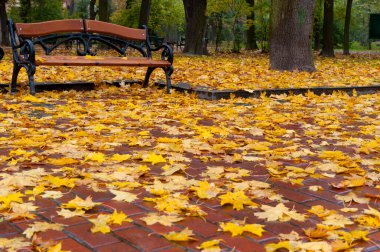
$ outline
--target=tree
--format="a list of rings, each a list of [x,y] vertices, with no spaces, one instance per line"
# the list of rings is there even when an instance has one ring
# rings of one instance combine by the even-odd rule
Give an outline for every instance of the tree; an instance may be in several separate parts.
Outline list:
[[[0,25],[1,31],[1,45],[8,46],[9,44],[9,38],[7,24],[7,19],[6,4],[7,0],[0,0],[0,19],[1,27]]]
[[[314,24],[313,28],[314,46],[314,50],[318,51],[320,50],[321,42],[322,21],[322,19],[323,1],[324,0],[317,0],[316,3],[316,5],[314,13]]]
[[[344,34],[343,53],[345,55],[349,55],[349,44],[350,43],[349,34],[350,28],[351,12],[353,0],[347,0],[346,14],[345,17]]]
[[[22,21],[22,22],[26,23],[30,22],[31,19],[29,13],[31,9],[31,0],[20,0],[20,17]]]
[[[99,20],[105,22],[109,22],[109,4],[108,0],[99,0],[99,8],[98,12],[99,16]]]
[[[91,20],[95,20],[96,18],[97,13],[98,15],[98,11],[95,10],[96,2],[96,0],[90,0],[89,10],[90,14],[90,18]]]
[[[315,4],[315,0],[272,0],[271,22],[270,45],[270,68],[277,70],[286,70],[290,71],[294,70],[307,71],[315,71],[315,67],[313,61],[311,44],[311,40],[313,17],[313,13]]]
[[[184,50],[184,52],[192,54],[203,55],[208,54],[205,36],[207,21],[206,13],[207,7],[207,0],[183,0],[184,7],[185,11],[186,27],[186,44]]]
[[[148,25],[149,18],[151,5],[151,0],[142,0],[141,4],[139,20],[139,27],[141,27],[143,25]]]
[[[334,46],[333,35],[334,15],[334,0],[325,0],[324,3],[324,7],[323,28],[323,41],[322,50],[320,54],[320,55],[328,57],[334,57]]]
[[[247,44],[246,49],[249,50],[257,50],[258,48],[257,41],[256,43],[257,38],[256,37],[255,18],[255,14],[254,10],[255,0],[247,0],[247,2],[250,6],[252,10],[250,14],[247,18],[250,20],[251,24],[248,30],[247,31]]]

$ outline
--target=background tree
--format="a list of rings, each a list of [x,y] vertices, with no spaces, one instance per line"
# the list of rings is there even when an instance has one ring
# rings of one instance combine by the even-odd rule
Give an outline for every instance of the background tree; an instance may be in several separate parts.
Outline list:
[[[95,20],[96,18],[96,14],[97,16],[98,12],[96,9],[96,0],[90,0],[89,6],[90,18],[91,20]]]
[[[99,16],[99,20],[104,22],[108,22],[109,20],[109,1],[107,0],[99,0],[99,8],[98,12]]]
[[[269,0],[256,0],[253,12],[254,11],[256,15],[255,18],[255,24],[257,39],[259,43],[262,52],[268,52],[269,50],[269,36],[271,5],[271,1]]]
[[[323,4],[324,0],[316,0],[316,4],[314,14],[313,36],[314,40],[314,50],[319,51],[321,46],[321,33],[323,25],[322,26],[323,20]]]
[[[257,50],[258,48],[257,41],[256,43],[257,38],[256,37],[255,18],[255,12],[254,10],[255,0],[247,0],[247,2],[252,10],[250,14],[247,18],[251,23],[247,31],[247,42],[246,49],[249,50]]]
[[[20,17],[22,22],[26,23],[30,22],[31,18],[29,14],[31,9],[31,0],[20,0]]]
[[[324,3],[323,27],[323,41],[322,50],[320,54],[323,56],[330,57],[334,57],[334,43],[333,39],[334,33],[333,35],[334,29],[334,0],[325,0]]]
[[[143,25],[148,25],[149,18],[151,5],[151,0],[142,0],[141,4],[139,20],[139,27],[141,27]]]
[[[347,0],[346,14],[345,17],[344,33],[343,52],[344,55],[349,55],[349,46],[350,41],[349,36],[350,24],[351,16],[351,12],[353,0]]]
[[[205,37],[205,31],[207,23],[206,11],[207,9],[207,0],[183,0],[186,22],[186,44],[184,50],[185,54],[186,53],[201,55],[208,54],[206,42]]]
[[[294,70],[307,71],[315,71],[315,67],[313,61],[311,43],[311,39],[313,19],[313,13],[315,4],[315,0],[272,0],[271,24],[270,45],[270,68],[277,70],[286,70],[290,71]]]
[[[10,45],[9,44],[9,38],[7,24],[7,19],[6,4],[7,0],[0,0],[0,19],[1,39],[0,44],[6,46]]]

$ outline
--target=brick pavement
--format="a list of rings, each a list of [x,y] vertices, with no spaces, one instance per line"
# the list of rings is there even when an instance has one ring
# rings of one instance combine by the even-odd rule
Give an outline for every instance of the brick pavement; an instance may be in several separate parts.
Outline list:
[[[90,151],[100,150],[109,156],[115,153],[128,153],[133,155],[135,151],[151,150],[156,144],[155,139],[161,137],[189,139],[198,133],[185,127],[195,122],[186,117],[173,119],[173,114],[168,112],[159,113],[158,107],[176,109],[180,116],[194,116],[199,126],[204,126],[199,119],[211,120],[207,124],[213,125],[222,123],[229,132],[228,136],[217,138],[218,133],[214,133],[215,141],[199,138],[203,143],[222,144],[226,141],[239,143],[250,137],[253,141],[264,137],[248,136],[246,132],[237,130],[235,121],[243,118],[266,130],[272,128],[299,128],[295,135],[282,139],[288,142],[297,137],[302,140],[283,145],[274,140],[270,148],[278,151],[295,143],[301,146],[298,150],[308,147],[313,153],[317,153],[323,148],[329,150],[344,149],[343,153],[353,160],[359,156],[364,159],[373,160],[378,158],[379,152],[375,151],[368,154],[358,153],[356,145],[340,146],[342,139],[333,138],[332,133],[323,126],[317,126],[324,133],[320,140],[312,134],[305,134],[305,126],[319,124],[313,120],[313,109],[317,107],[320,112],[328,109],[328,102],[334,103],[333,99],[326,98],[326,104],[319,104],[315,97],[281,98],[243,100],[251,106],[234,106],[235,101],[209,102],[189,100],[177,95],[172,98],[164,97],[161,102],[153,99],[143,99],[135,102],[135,97],[156,97],[153,93],[145,94],[138,90],[129,90],[121,97],[114,94],[115,90],[111,89],[103,93],[99,92],[58,94],[60,100],[69,99],[61,109],[57,106],[41,109],[46,113],[53,116],[49,120],[29,116],[33,111],[42,108],[34,103],[23,102],[20,96],[14,102],[10,96],[3,96],[0,105],[0,116],[9,122],[7,126],[29,127],[31,134],[44,128],[53,128],[55,132],[46,132],[45,147],[26,147],[14,145],[4,145],[6,141],[15,141],[21,137],[16,127],[14,132],[4,131],[0,133],[2,144],[0,156],[8,156],[11,150],[21,148],[35,151],[40,161],[34,163],[28,158],[20,159],[16,165],[9,165],[10,159],[1,159],[2,174],[11,174],[26,169],[44,168],[49,174],[57,174],[55,170],[62,167],[49,164],[44,161],[55,154],[45,154],[50,148],[59,147],[59,143],[68,144],[75,144]],[[221,238],[221,250],[226,251],[265,251],[264,245],[279,241],[278,235],[295,231],[304,237],[303,229],[316,226],[322,220],[311,213],[304,222],[292,220],[285,222],[272,221],[268,222],[254,215],[260,210],[246,207],[242,210],[235,210],[229,205],[221,206],[218,198],[207,200],[197,198],[186,189],[180,192],[190,195],[190,203],[199,206],[206,214],[203,218],[183,215],[184,219],[170,227],[159,224],[147,225],[140,219],[150,212],[156,211],[154,203],[143,201],[144,197],[154,196],[141,187],[130,191],[138,194],[138,200],[130,203],[112,200],[114,195],[108,191],[106,183],[102,181],[96,186],[103,190],[96,191],[86,183],[81,184],[78,180],[76,186],[69,190],[62,187],[53,189],[64,192],[64,197],[57,199],[42,198],[38,195],[33,202],[38,208],[34,212],[37,216],[32,220],[20,219],[0,222],[0,238],[22,237],[22,233],[29,225],[37,220],[67,225],[62,231],[50,230],[36,234],[40,241],[53,244],[61,242],[63,250],[80,251],[195,251],[202,242]],[[194,147],[194,153],[184,151],[184,156],[192,160],[187,171],[177,175],[190,179],[202,179],[201,174],[211,166],[217,166],[248,169],[249,173],[247,177],[238,178],[235,182],[255,180],[268,183],[271,190],[282,197],[282,201],[290,208],[306,214],[310,206],[321,205],[338,211],[345,205],[335,199],[335,195],[343,195],[353,190],[361,198],[368,194],[379,195],[380,190],[374,187],[377,183],[368,183],[360,187],[336,189],[331,184],[342,182],[343,174],[337,174],[333,179],[320,176],[305,176],[302,184],[291,184],[289,180],[273,177],[267,169],[265,159],[270,158],[285,166],[291,165],[305,168],[314,165],[318,157],[314,155],[303,154],[302,158],[281,159],[295,151],[287,151],[280,157],[270,157],[270,153],[263,154],[258,151],[250,151],[258,161],[231,160],[233,153],[243,153],[225,145],[227,151],[217,152],[217,148],[199,147]],[[88,121],[97,124],[112,125],[107,119],[96,112],[90,103],[95,100],[99,106],[106,105],[111,112],[110,118],[115,121],[118,115],[125,116],[125,125],[121,120],[115,123],[127,132],[148,130],[150,134],[146,137],[139,137],[138,140],[154,143],[146,146],[134,146],[131,139],[120,141],[121,145],[116,148],[102,148],[98,143],[118,142],[118,139],[109,137],[118,131],[113,128],[100,132],[93,129]],[[92,196],[93,201],[103,203],[90,211],[86,217],[80,216],[65,218],[56,214],[62,204],[72,199],[77,195],[83,197]],[[102,213],[111,213],[115,210],[123,211],[133,222],[125,222],[121,225],[111,225],[111,232],[104,234],[90,232],[92,224],[88,220],[89,216],[96,216]],[[262,237],[245,232],[242,236],[231,237],[230,233],[218,231],[220,222],[226,222],[234,219],[265,225]],[[349,118],[356,109],[342,113],[336,119],[344,126],[338,132],[353,132],[352,137],[358,138],[365,137],[364,133],[351,131],[350,126],[357,129],[360,121],[362,127],[366,127],[370,123],[359,119],[365,117],[372,118],[371,124],[376,121],[376,114],[370,111],[366,112],[361,111],[360,118]],[[194,232],[195,241],[175,242],[166,239],[161,235],[166,232],[183,230],[186,226]],[[367,251],[380,251],[380,230],[372,228],[369,235],[370,241],[360,241],[356,247],[360,247]],[[153,179],[161,170],[163,164],[149,165],[151,171],[140,177],[139,182],[151,185]],[[81,162],[72,166],[79,171],[91,171],[95,166],[95,171],[101,172],[108,164]],[[264,106],[272,107],[277,114],[266,118],[267,122],[257,121]],[[94,142],[77,143],[68,141],[75,135],[85,136],[84,132],[92,136]],[[131,114],[125,115],[123,111],[133,103],[147,111],[146,120],[141,120],[143,110],[136,110]],[[255,203],[275,206],[278,201],[262,197],[252,196]],[[284,114],[289,120],[292,116],[303,117],[306,122],[294,122],[295,125],[287,125],[284,120],[278,120]],[[165,123],[182,131],[194,132],[189,136],[171,129],[158,127]],[[9,108],[9,104],[21,103],[24,110],[17,112]],[[378,165],[358,165],[367,172],[378,169]],[[228,114],[222,107],[230,106],[230,118],[223,120],[217,115]],[[379,210],[379,202],[377,198],[371,198],[369,205]],[[48,93],[46,103],[53,103],[57,95]],[[367,204],[360,204],[352,202],[348,207],[367,208]],[[305,106],[298,111],[292,110],[291,105],[301,103]],[[314,184],[324,188],[320,191],[312,191],[308,189]],[[266,139],[277,137],[282,138],[266,131]],[[379,100],[379,94],[372,96],[373,104]],[[170,99],[176,100],[182,107],[175,104],[169,105]],[[345,104],[350,99],[343,95],[340,99]],[[122,110],[114,105],[119,103],[125,106]],[[57,156],[72,155],[68,152],[62,152]],[[318,145],[323,141],[332,141],[326,145]],[[353,229],[359,226],[355,224],[346,228]],[[195,106],[185,112],[185,106]],[[351,98],[358,102],[365,98]],[[219,181],[225,183],[230,180],[224,178]],[[48,124],[51,119],[55,121],[54,125]],[[375,110],[379,108],[379,104],[373,105]],[[71,177],[84,178],[75,174]],[[130,161],[126,161],[121,164],[128,165]],[[261,125],[269,122],[272,126]],[[347,214],[351,219],[355,214]],[[29,202],[26,196],[23,202]],[[67,116],[66,120],[58,119]],[[199,150],[201,154],[193,154]],[[71,127],[77,127],[72,132]]]

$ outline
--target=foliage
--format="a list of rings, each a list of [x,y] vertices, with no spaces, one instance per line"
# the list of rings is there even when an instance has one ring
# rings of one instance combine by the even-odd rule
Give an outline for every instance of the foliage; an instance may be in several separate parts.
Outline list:
[[[213,21],[212,18],[216,18],[220,16],[223,20],[224,26],[218,28],[223,29],[231,30],[233,37],[233,52],[239,52],[242,46],[244,31],[247,27],[248,21],[246,18],[247,14],[248,16],[252,10],[248,3],[244,0],[225,0],[221,1],[215,0],[209,0],[208,2],[207,11],[210,16],[211,22]]]
[[[161,36],[169,36],[170,32],[174,29],[176,30],[173,32],[179,32],[183,33],[184,29],[184,9],[181,0],[160,0],[156,1],[152,1],[149,20],[148,27],[157,34]],[[116,10],[111,17],[111,21],[118,24],[127,26],[132,27],[137,27],[140,13],[141,1],[137,0],[133,0],[130,4],[129,8]]]

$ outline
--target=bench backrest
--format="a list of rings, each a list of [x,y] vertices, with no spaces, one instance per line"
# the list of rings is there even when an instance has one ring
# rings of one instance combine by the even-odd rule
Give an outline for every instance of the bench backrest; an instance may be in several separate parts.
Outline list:
[[[94,20],[85,20],[85,29],[87,33],[94,33],[105,34],[122,38],[123,39],[128,40],[145,41],[147,37],[145,29],[138,29],[130,28],[110,23],[103,22]]]
[[[16,23],[15,26],[17,35],[23,37],[36,37],[43,36],[51,34],[60,33],[76,32],[80,33],[81,32],[85,32],[85,28],[83,22],[83,20],[79,19],[69,19],[65,20],[59,20],[49,21],[37,23]]]
[[[77,55],[96,55],[97,44],[103,44],[116,51],[122,55],[126,55],[128,49],[133,49],[138,51],[145,57],[151,56],[149,39],[148,41],[147,29],[136,29],[94,20],[70,19],[66,20],[58,20],[35,23],[18,23],[14,24],[11,19],[9,22],[12,47],[15,51],[17,48],[17,35],[19,39],[31,39],[32,44],[37,44],[42,47],[46,54],[50,54],[54,50],[63,44],[68,45],[73,41],[77,44]]]

